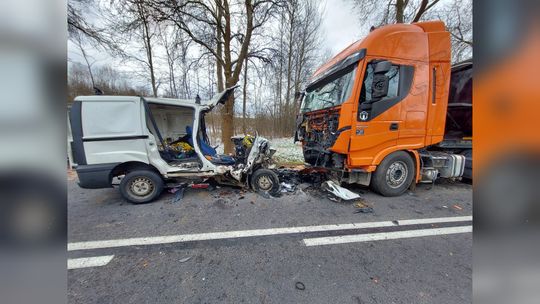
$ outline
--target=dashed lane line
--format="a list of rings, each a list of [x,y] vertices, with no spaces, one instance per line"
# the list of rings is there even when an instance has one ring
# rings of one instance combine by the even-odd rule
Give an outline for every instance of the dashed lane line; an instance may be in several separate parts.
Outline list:
[[[83,258],[69,259],[67,261],[67,270],[76,269],[94,267],[98,267],[107,265],[114,257],[114,255],[108,255],[106,256],[87,257]]]
[[[390,232],[373,233],[367,234],[351,235],[328,237],[309,238],[303,239],[305,246],[311,246],[332,245],[348,243],[366,242],[398,239],[422,237],[440,235],[444,235],[466,233],[472,232],[472,226],[459,226],[455,227],[426,229],[409,230]]]
[[[150,245],[177,243],[195,241],[201,241],[265,236],[289,234],[296,234],[314,232],[335,231],[344,230],[374,228],[392,227],[406,225],[413,225],[443,223],[472,221],[472,216],[462,216],[458,217],[452,217],[413,219],[390,221],[372,222],[341,224],[310,226],[277,228],[261,229],[234,231],[174,235],[145,237],[80,242],[68,243],[67,251],[85,250]]]

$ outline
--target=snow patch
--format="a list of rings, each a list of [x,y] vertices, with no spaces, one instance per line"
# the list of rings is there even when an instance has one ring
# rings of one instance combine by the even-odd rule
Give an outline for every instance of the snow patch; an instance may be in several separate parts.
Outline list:
[[[304,164],[304,159],[302,150],[302,146],[300,142],[294,143],[294,137],[288,137],[286,138],[279,138],[269,139],[272,148],[276,149],[276,153],[274,154],[273,159],[279,164]],[[216,139],[211,141],[213,146],[220,145],[216,148],[217,154],[224,154],[223,145],[220,139]]]

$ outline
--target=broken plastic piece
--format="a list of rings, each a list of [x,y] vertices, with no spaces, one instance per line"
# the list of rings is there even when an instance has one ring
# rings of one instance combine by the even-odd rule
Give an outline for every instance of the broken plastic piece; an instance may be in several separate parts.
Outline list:
[[[340,186],[336,183],[333,181],[329,180],[324,182],[321,184],[323,190],[327,191],[337,197],[347,201],[352,200],[359,199],[360,197],[361,196],[347,189]]]

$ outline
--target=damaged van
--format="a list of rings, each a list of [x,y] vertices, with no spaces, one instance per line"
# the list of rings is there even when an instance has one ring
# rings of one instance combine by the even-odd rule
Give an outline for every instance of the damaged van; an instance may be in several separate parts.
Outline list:
[[[217,94],[211,100],[203,101],[198,97],[194,100],[189,100],[162,98],[147,98],[132,96],[80,96],[76,98],[70,110],[70,121],[72,137],[71,148],[71,156],[79,178],[79,186],[83,188],[105,188],[112,187],[114,178],[120,178],[119,190],[124,198],[133,203],[145,203],[156,199],[165,187],[176,185],[202,182],[210,178],[221,184],[252,188],[258,192],[277,194],[280,189],[278,177],[273,171],[269,170],[274,152],[268,140],[259,136],[232,137],[235,147],[235,156],[220,155],[211,144],[206,132],[205,115],[219,104],[224,104],[230,95],[234,93],[235,86]]]

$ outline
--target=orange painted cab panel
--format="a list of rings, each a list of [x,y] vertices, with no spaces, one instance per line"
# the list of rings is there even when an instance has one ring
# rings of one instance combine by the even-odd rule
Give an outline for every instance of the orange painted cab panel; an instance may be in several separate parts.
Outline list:
[[[398,24],[385,26],[374,30],[365,39],[355,42],[317,70],[313,77],[322,75],[356,52],[365,49],[365,57],[358,62],[353,90],[349,98],[339,107],[339,129],[346,128],[346,132],[339,133],[330,151],[346,155],[346,164],[348,168],[372,168],[379,164],[386,155],[398,150],[414,150],[441,142],[444,136],[450,77],[450,35],[442,22],[433,21],[411,24]],[[393,66],[387,73],[390,79],[387,99],[377,104],[368,102],[369,91],[365,87],[373,78],[373,69],[378,61],[389,61]]]

